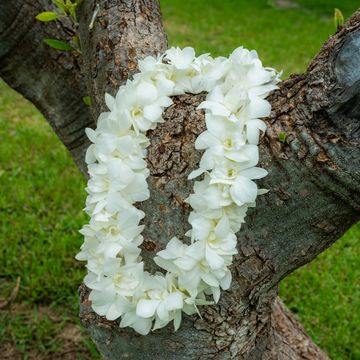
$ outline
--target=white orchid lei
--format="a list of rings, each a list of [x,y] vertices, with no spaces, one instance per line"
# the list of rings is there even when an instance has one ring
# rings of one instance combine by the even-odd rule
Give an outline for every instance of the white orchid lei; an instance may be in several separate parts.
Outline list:
[[[105,99],[109,111],[100,115],[96,130],[86,129],[87,134],[92,143],[88,149],[86,156],[90,178],[87,189],[88,194],[85,211],[91,216],[90,222],[80,231],[86,238],[76,259],[86,260],[88,272],[83,282],[91,289],[90,300],[94,311],[112,321],[121,317],[120,327],[131,327],[141,334],[148,334],[150,330],[161,328],[174,320],[175,331],[179,328],[183,311],[187,314],[198,313],[197,306],[213,303],[206,297],[212,295],[214,302],[219,302],[220,289],[227,290],[232,282],[229,267],[236,252],[236,234],[244,221],[248,207],[254,206],[257,195],[266,192],[258,188],[253,180],[266,176],[267,172],[256,166],[259,159],[258,141],[260,131],[265,131],[267,125],[259,118],[268,117],[272,108],[265,99],[279,80],[279,75],[275,70],[263,67],[255,51],[249,51],[241,47],[235,50],[228,58],[222,57],[213,58],[207,54],[195,57],[195,49],[188,47],[183,49],[173,47],[157,58],[147,57],[139,63],[140,72],[119,89],[115,99],[106,93]],[[185,234],[191,238],[189,246],[174,236],[154,260],[166,273],[151,274],[144,270],[139,247],[143,240],[141,233],[145,226],[139,225],[145,214],[133,205],[137,202],[147,200],[150,195],[146,179],[149,175],[145,158],[149,141],[145,132],[163,121],[162,115],[164,108],[172,104],[171,96],[187,93],[197,94],[204,91],[208,92],[207,99],[198,106],[205,110],[206,130],[196,138],[195,149],[204,150],[198,169],[189,174],[189,180],[203,174],[203,179],[194,183],[194,192],[186,200],[193,209],[188,218],[192,228]]]

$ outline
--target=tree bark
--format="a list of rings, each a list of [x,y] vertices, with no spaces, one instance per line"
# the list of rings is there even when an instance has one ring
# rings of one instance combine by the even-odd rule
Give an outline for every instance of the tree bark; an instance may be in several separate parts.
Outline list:
[[[164,52],[167,47],[167,39],[162,25],[160,9],[158,1],[150,0],[133,1],[129,0],[118,1],[114,0],[90,0],[84,1],[79,12],[81,46],[83,50],[84,70],[89,91],[94,101],[93,114],[96,120],[101,111],[106,110],[104,99],[104,92],[114,94],[120,85],[137,71],[137,60],[149,55],[156,55]],[[89,26],[98,5],[100,5],[93,28],[89,30]]]
[[[90,143],[85,134],[84,128],[95,126],[95,122],[88,108],[81,99],[88,94],[81,69],[82,63],[81,57],[76,52],[61,52],[50,47],[43,42],[44,38],[68,39],[71,35],[71,30],[66,20],[59,22],[42,23],[35,19],[35,15],[50,8],[47,0],[2,0],[0,6],[0,75],[3,80],[29,100],[40,110],[62,142],[70,152],[75,162],[82,172],[86,174],[86,166],[84,162],[84,154]]]
[[[295,269],[310,261],[340,237],[360,216],[360,120],[360,67],[360,14],[358,10],[338,33],[331,37],[303,75],[293,76],[281,83],[279,89],[269,96],[273,111],[267,122],[268,129],[261,141],[261,165],[270,172],[260,185],[271,190],[268,194],[260,197],[256,208],[250,211],[245,225],[238,235],[238,254],[232,267],[233,281],[230,290],[223,293],[219,304],[201,309],[201,316],[185,317],[181,327],[175,334],[169,326],[144,337],[96,315],[91,309],[85,286],[80,289],[81,319],[103,356],[108,359],[327,359],[326,355],[314,345],[301,327],[277,298],[278,282]],[[48,119],[76,160],[80,168],[84,169],[82,154],[87,145],[83,131],[86,126],[95,126],[89,111],[81,102],[81,97],[90,93],[94,102],[92,114],[95,118],[104,107],[104,92],[115,93],[117,87],[136,71],[137,59],[149,54],[156,54],[166,49],[166,38],[162,28],[158,1],[145,1],[118,0],[85,1],[80,10],[80,32],[83,55],[83,61],[73,54],[63,54],[42,45],[40,38],[62,32],[62,26],[35,23],[33,17],[43,5],[42,1],[30,2],[17,0],[0,4],[0,75],[14,88],[35,103]],[[192,190],[192,182],[187,181],[187,174],[196,167],[201,154],[194,149],[194,139],[204,128],[204,113],[196,108],[205,94],[177,96],[165,113],[166,122],[148,133],[151,140],[148,157],[151,199],[138,205],[146,213],[143,250],[149,270],[155,269],[152,258],[173,235],[182,238],[188,228],[187,219],[189,208],[183,201]],[[92,30],[88,27],[97,4],[101,5]],[[286,132],[286,142],[279,142],[279,132]],[[21,67],[17,66],[30,54],[31,60]],[[8,31],[14,22],[18,24],[18,31]],[[41,76],[36,75],[42,65]],[[54,75],[57,81],[50,81]]]

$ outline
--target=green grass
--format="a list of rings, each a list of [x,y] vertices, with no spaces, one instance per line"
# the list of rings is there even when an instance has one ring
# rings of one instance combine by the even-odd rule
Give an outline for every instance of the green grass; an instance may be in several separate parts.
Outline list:
[[[356,360],[360,359],[360,288],[359,284],[360,272],[359,268],[360,262],[360,251],[359,247],[360,231],[359,224],[351,229],[336,243],[314,261],[291,275],[281,283],[280,295],[289,308],[297,315],[314,341],[329,353],[331,358],[340,360],[347,359]]]
[[[305,0],[297,1],[298,7],[293,9],[280,8],[273,5],[277,1],[256,0],[252,1],[240,0],[198,0],[194,1],[174,0],[161,0],[165,26],[168,32],[170,45],[193,46],[201,53],[210,52],[215,55],[223,55],[228,54],[235,48],[241,45],[256,50],[265,65],[284,70],[284,75],[303,71],[311,59],[319,50],[323,43],[334,30],[333,12],[335,7],[340,7],[343,12],[344,16],[349,16],[357,7],[352,0],[341,1],[327,0]]]
[[[81,210],[85,201],[84,181],[66,151],[43,118],[34,107],[4,84],[0,83],[0,300],[8,297],[20,276],[20,287],[13,308],[0,310],[0,357],[9,354],[7,359],[24,358],[49,358],[70,350],[76,359],[97,357],[94,347],[78,326],[77,288],[84,274],[83,265],[75,261],[74,257],[82,241],[77,231],[86,220]],[[240,44],[257,50],[265,65],[284,70],[284,76],[303,71],[329,35],[334,32],[333,7],[340,7],[346,17],[357,8],[353,0],[300,0],[296,8],[278,8],[275,1],[215,0],[161,0],[165,25],[171,45],[194,46],[199,53],[210,52],[215,55],[227,55]],[[359,251],[356,244],[360,236],[360,226],[351,229],[344,237],[312,263],[297,271],[282,282],[280,292],[284,301],[297,315],[316,342],[327,351],[333,359],[359,359],[360,325]]]
[[[20,96],[1,83],[0,88],[0,230],[1,237],[0,248],[0,297],[7,299],[20,276],[20,286],[14,307],[9,313],[7,309],[0,311],[0,342],[6,345],[15,344],[19,353],[26,354],[30,351],[34,358],[56,352],[61,353],[61,345],[65,342],[56,336],[73,323],[77,325],[77,288],[80,284],[83,276],[83,265],[74,260],[74,256],[82,241],[78,229],[86,219],[81,210],[85,201],[84,181],[67,152],[38,111]],[[84,337],[78,345],[80,353],[86,350],[88,341]],[[52,321],[60,315],[62,320]],[[39,313],[38,308],[44,310]]]

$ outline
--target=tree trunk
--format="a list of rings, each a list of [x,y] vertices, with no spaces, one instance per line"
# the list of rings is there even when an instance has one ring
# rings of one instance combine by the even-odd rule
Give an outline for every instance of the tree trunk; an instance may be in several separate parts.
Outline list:
[[[87,127],[95,127],[95,122],[88,108],[81,99],[88,94],[81,71],[81,59],[76,52],[60,52],[44,44],[43,38],[57,38],[62,39],[69,38],[68,24],[60,22],[42,23],[35,19],[36,15],[44,10],[48,4],[48,0],[3,0],[0,5],[0,75],[4,81],[30,101],[41,111],[52,127],[55,132],[70,152],[76,163],[83,173],[86,173],[86,166],[84,162],[84,154],[90,143],[83,130]]]
[[[80,289],[81,319],[105,359],[327,359],[326,355],[315,345],[277,297],[278,282],[297,268],[310,261],[334,242],[360,217],[360,124],[360,66],[360,10],[325,44],[304,75],[290,77],[269,97],[273,110],[267,121],[268,129],[260,144],[261,164],[270,173],[259,185],[272,191],[260,197],[256,208],[248,211],[247,222],[238,235],[238,251],[232,270],[233,280],[231,288],[223,293],[218,304],[201,309],[201,316],[185,317],[180,329],[175,334],[169,326],[144,337],[96,315],[91,309],[85,286]],[[45,0],[32,1],[14,0],[0,4],[0,75],[10,85],[32,101],[44,114],[83,170],[83,152],[87,145],[83,131],[86,126],[94,126],[95,122],[81,100],[82,95],[91,94],[94,102],[92,113],[95,118],[104,107],[104,92],[115,93],[117,87],[136,71],[138,57],[163,51],[166,47],[166,38],[162,28],[158,1],[85,0],[80,10],[80,32],[83,55],[82,62],[74,53],[62,54],[41,44],[42,37],[56,37],[62,30],[62,26],[34,23],[33,16],[42,10]],[[193,187],[186,177],[196,166],[201,154],[194,150],[194,139],[204,128],[204,113],[196,108],[206,95],[179,95],[165,113],[166,121],[148,134],[151,140],[147,161],[151,172],[149,180],[151,199],[138,205],[146,213],[143,251],[150,270],[155,269],[152,258],[173,235],[182,238],[189,226],[187,222],[189,207],[183,202]],[[101,6],[92,29],[88,29],[96,4]],[[279,132],[286,132],[286,142],[279,142]],[[41,67],[41,76],[35,76]],[[18,30],[4,31],[10,27]]]

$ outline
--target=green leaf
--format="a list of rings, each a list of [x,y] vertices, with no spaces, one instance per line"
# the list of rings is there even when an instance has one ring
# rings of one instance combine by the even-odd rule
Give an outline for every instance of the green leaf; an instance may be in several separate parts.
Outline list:
[[[75,0],[65,0],[64,5],[64,10],[66,14],[69,14],[74,23],[77,23],[76,10],[78,4],[77,3]]]
[[[334,21],[336,30],[338,30],[344,23],[344,17],[341,11],[337,8],[335,8],[334,11]]]
[[[77,22],[76,11],[76,7],[77,5],[75,4],[71,6],[68,9],[70,15],[73,19],[76,23]]]
[[[67,13],[69,10],[69,8],[73,6],[73,5],[72,1],[68,0],[66,0],[65,2],[65,6]]]
[[[65,12],[65,2],[62,0],[53,0],[53,2],[56,6],[57,8],[63,12]]]
[[[46,38],[42,40],[51,47],[57,49],[57,50],[68,51],[73,50],[73,47],[68,43],[67,42],[55,39],[50,39]]]
[[[55,20],[59,18],[59,14],[58,14],[54,12],[41,12],[43,13],[39,13],[35,18],[40,21],[45,22],[47,22]]]
[[[80,41],[79,36],[73,36],[72,39],[72,41],[76,49],[80,51],[81,49]]]
[[[280,142],[285,143],[286,137],[286,133],[282,131],[282,133],[281,131],[278,135],[278,138]]]
[[[82,99],[85,105],[90,106],[92,105],[92,101],[90,96],[84,96]]]

